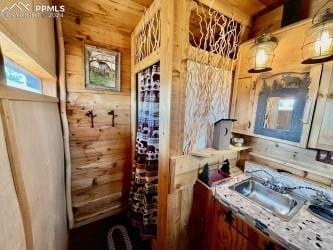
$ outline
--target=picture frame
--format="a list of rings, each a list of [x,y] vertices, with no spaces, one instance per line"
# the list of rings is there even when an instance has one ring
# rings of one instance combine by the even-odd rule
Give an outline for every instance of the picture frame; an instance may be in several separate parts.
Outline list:
[[[120,91],[120,70],[121,56],[119,51],[110,50],[86,44],[84,45],[85,65],[85,87],[88,89],[96,89],[105,90]]]

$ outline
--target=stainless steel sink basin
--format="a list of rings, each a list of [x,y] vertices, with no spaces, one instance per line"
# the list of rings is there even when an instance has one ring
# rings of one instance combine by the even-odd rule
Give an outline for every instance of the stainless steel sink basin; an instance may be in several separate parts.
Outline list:
[[[299,196],[294,193],[286,194],[282,194],[272,190],[262,184],[263,181],[254,177],[248,179],[241,182],[237,183],[230,187],[232,189],[266,209],[270,211],[270,212],[284,220],[288,220],[301,208],[305,201],[302,197]]]

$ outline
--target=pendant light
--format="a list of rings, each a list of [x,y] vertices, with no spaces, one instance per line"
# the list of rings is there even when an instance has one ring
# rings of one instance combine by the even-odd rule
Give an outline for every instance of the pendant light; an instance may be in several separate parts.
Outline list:
[[[321,14],[319,14],[320,10],[327,4],[332,1],[329,0],[320,8],[314,16],[312,20],[312,26],[306,33],[302,48],[302,52],[303,58],[302,64],[310,64],[323,63],[328,61],[333,60],[333,10],[328,8]]]
[[[268,71],[272,70],[271,66],[273,61],[274,55],[274,51],[277,46],[277,40],[276,38],[271,36],[271,35],[264,34],[256,39],[255,38],[255,43],[251,48],[249,61],[250,67],[251,68],[247,71],[250,73],[259,73]]]

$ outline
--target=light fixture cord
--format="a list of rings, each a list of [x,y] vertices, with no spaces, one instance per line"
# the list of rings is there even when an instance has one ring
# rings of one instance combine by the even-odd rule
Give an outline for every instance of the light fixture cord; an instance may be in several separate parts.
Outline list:
[[[312,24],[314,24],[314,21],[317,16],[319,13],[328,3],[333,2],[333,0],[329,0],[325,2],[315,13],[315,14],[312,19]]]

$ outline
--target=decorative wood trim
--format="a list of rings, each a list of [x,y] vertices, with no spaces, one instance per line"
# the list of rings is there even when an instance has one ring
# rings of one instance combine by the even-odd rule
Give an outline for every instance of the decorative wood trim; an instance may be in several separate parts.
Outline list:
[[[2,99],[0,102],[0,110],[1,118],[4,128],[4,132],[10,164],[13,178],[16,192],[19,205],[21,212],[25,236],[27,250],[33,250],[33,242],[32,223],[30,213],[29,205],[22,174],[21,169],[21,164],[18,157],[18,154],[15,134],[13,130],[13,123],[12,118],[9,113],[9,103],[8,99]]]
[[[161,12],[160,14],[161,5],[160,0],[155,0],[144,14],[138,24],[135,28],[132,34],[134,42],[134,48],[132,56],[134,56],[134,62],[139,63],[147,57],[149,56],[161,47]]]
[[[133,73],[136,74],[141,71],[152,65],[156,63],[160,60],[160,49],[157,49],[157,50],[153,52],[148,56],[146,57],[141,61],[133,66],[134,68]],[[136,48],[132,49],[135,50],[135,49]]]
[[[58,98],[44,95],[23,90],[13,87],[1,84],[0,85],[0,99],[6,99],[15,100],[28,101],[43,102],[56,103],[59,101]]]
[[[67,213],[69,228],[73,228],[74,224],[74,219],[72,206],[71,181],[71,158],[69,142],[69,128],[67,116],[67,109],[66,105],[67,101],[67,93],[65,75],[65,54],[64,41],[62,27],[62,22],[60,18],[57,18],[56,23],[56,27],[58,43],[58,53],[59,59],[58,63],[59,71],[58,81],[59,85],[60,113],[63,131],[63,136],[65,156],[65,161],[66,183],[66,201]]]
[[[219,68],[223,67],[223,65],[221,65],[224,60],[222,56],[218,54],[214,53],[189,45],[188,48],[188,53],[187,57],[189,60],[193,60],[200,63]],[[224,68],[224,69],[232,71],[235,69],[236,66],[233,62],[232,67],[228,68]]]
[[[137,25],[131,34],[135,37],[139,34],[144,26],[145,25],[146,25],[147,20],[149,21],[155,14],[157,11],[161,9],[162,0],[154,0],[153,2],[147,10],[144,15],[146,17],[141,18],[140,22]]]
[[[308,94],[308,98],[311,102],[309,110],[308,109],[309,115],[309,121],[312,121],[315,105],[315,101],[317,97],[317,94],[320,82],[322,67],[322,65],[315,65],[310,68],[310,74],[311,82],[309,88]],[[303,128],[301,137],[299,142],[294,142],[286,140],[279,139],[256,134],[254,134],[254,126],[251,127],[250,132],[251,135],[257,137],[275,141],[301,147],[306,148],[310,132],[311,122],[303,123]],[[264,74],[257,78],[256,83],[257,81],[256,87],[253,108],[251,123],[254,125],[256,120],[257,107],[258,103],[259,94],[261,90],[261,86],[262,78],[265,78],[265,74]],[[273,72],[276,74],[281,72]]]

